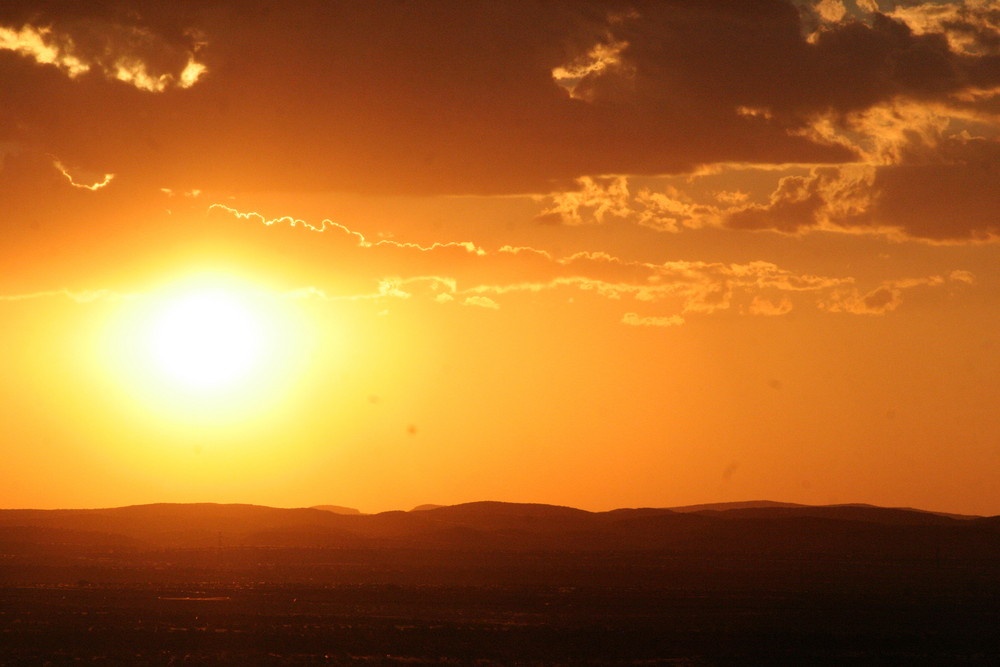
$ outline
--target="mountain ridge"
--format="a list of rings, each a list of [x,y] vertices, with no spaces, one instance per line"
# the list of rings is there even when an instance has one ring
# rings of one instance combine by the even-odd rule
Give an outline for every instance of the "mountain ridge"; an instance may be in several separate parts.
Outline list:
[[[695,548],[772,550],[807,545],[821,551],[826,543],[837,547],[872,540],[898,539],[901,546],[918,530],[938,540],[940,531],[995,532],[1000,528],[1000,518],[945,514],[909,508],[887,508],[870,505],[811,505],[758,501],[665,508],[623,508],[598,512],[547,504],[480,501],[413,511],[391,511],[372,514],[343,514],[319,507],[279,508],[251,504],[161,503],[98,509],[0,510],[0,550],[6,544],[115,544],[141,548],[286,547],[344,548],[409,547],[445,549],[536,549],[552,551],[645,550]]]

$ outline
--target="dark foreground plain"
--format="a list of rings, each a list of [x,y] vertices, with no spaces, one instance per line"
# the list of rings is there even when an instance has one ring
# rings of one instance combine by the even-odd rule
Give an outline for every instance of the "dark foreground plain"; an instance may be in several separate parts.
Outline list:
[[[868,507],[728,506],[677,511],[655,509],[592,513],[552,506],[475,503],[416,512],[352,516],[314,509],[288,510],[247,506],[161,505],[86,511],[0,511],[0,665],[57,665],[628,664],[657,665],[804,664],[812,665],[877,664],[1000,664],[1000,520]]]

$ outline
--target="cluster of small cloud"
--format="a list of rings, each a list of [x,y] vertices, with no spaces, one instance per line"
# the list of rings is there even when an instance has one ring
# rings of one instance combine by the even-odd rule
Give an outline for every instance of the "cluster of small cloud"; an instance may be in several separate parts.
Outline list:
[[[863,294],[855,288],[833,290],[828,297],[817,303],[820,308],[829,312],[839,312],[866,315],[880,315],[896,309],[902,301],[902,295],[905,290],[925,286],[939,286],[949,283],[972,284],[974,280],[972,274],[966,271],[955,270],[946,276],[931,276],[923,278],[889,281]]]
[[[461,248],[474,262],[456,267],[456,275],[436,274],[396,275],[379,279],[377,289],[362,294],[348,293],[335,294],[312,286],[287,293],[290,297],[352,300],[410,299],[415,296],[440,304],[454,303],[494,310],[500,309],[504,299],[514,295],[564,291],[573,294],[594,296],[612,302],[628,301],[648,308],[669,309],[665,314],[624,313],[621,320],[626,325],[666,327],[682,325],[687,317],[727,311],[754,316],[781,316],[804,304],[832,313],[884,314],[897,308],[905,291],[920,287],[972,284],[973,275],[958,269],[948,275],[890,280],[863,291],[852,276],[827,276],[793,272],[766,261],[739,263],[672,261],[658,263],[626,260],[605,252],[579,252],[563,256],[528,247],[502,246],[492,251],[465,243],[438,243],[428,246],[394,241],[356,242],[360,235],[329,221],[320,226],[298,223],[299,229],[339,229],[342,246],[358,253],[373,253],[372,260],[382,251],[405,252],[414,255],[434,255],[434,266],[447,266],[444,255]],[[234,218],[270,225],[276,222],[258,214],[247,215],[229,207],[212,205],[210,214],[226,213]]]
[[[907,290],[972,283],[972,274],[962,271],[910,279],[897,279],[866,286],[850,275],[818,275],[785,269],[772,262],[637,261],[598,251],[560,255],[533,247],[504,245],[491,249],[466,241],[420,244],[392,238],[372,240],[342,224],[330,220],[314,223],[288,216],[271,217],[221,204],[201,205],[199,197],[183,197],[192,225],[234,231],[296,254],[304,262],[334,263],[355,274],[355,284],[342,283],[337,290],[317,283],[284,292],[284,297],[379,303],[412,299],[445,306],[450,304],[496,311],[517,302],[517,295],[552,293],[567,301],[579,298],[598,299],[610,305],[622,304],[619,319],[626,325],[658,327],[677,326],[690,319],[725,312],[757,316],[782,316],[798,308],[816,308],[830,313],[883,314],[896,309]],[[96,205],[114,205],[117,197],[126,197],[132,184],[109,187],[71,187],[64,170],[49,158],[32,161],[15,154],[0,174],[0,192],[16,203],[19,193],[39,187],[32,179],[44,181],[51,192],[62,192],[67,204],[88,220],[102,215]],[[64,295],[77,301],[110,298],[114,293],[77,289],[3,297],[7,300]],[[37,208],[11,211],[17,219],[43,214]],[[724,197],[742,207],[742,196]]]
[[[945,112],[908,104],[871,108],[843,119],[839,128],[818,119],[812,131],[850,147],[860,156],[857,161],[838,165],[806,165],[783,177],[777,169],[777,183],[767,202],[756,202],[732,193],[719,193],[713,201],[697,201],[672,184],[657,192],[647,187],[632,195],[626,176],[600,179],[580,178],[578,188],[549,195],[550,206],[542,211],[540,220],[557,220],[565,224],[602,223],[615,219],[673,232],[709,226],[733,229],[800,234],[816,230],[885,235],[900,240],[911,239],[935,243],[994,242],[1000,235],[1000,140],[969,134],[969,127],[1000,135],[1000,123],[993,129],[981,118],[960,122]],[[747,169],[747,165],[733,165],[732,169]]]
[[[824,165],[795,161],[812,169],[808,176],[788,175],[780,179],[768,202],[696,201],[674,186],[631,193],[626,176],[579,177],[575,187],[553,192],[538,219],[542,221],[575,224],[627,220],[667,232],[713,225],[742,230],[766,230],[795,234],[816,230],[885,234],[894,238],[946,243],[994,241],[1000,234],[1000,117],[997,113],[1000,91],[1000,9],[985,0],[904,5],[881,14],[874,2],[861,2],[853,10],[839,0],[801,5],[804,29],[811,15],[817,20],[806,40],[806,61],[816,68],[817,80],[789,89],[784,97],[763,98],[735,107],[738,115],[750,122],[779,127],[821,145],[843,148],[848,159]],[[803,74],[792,66],[776,68],[795,80]],[[747,76],[748,82],[761,79],[760,74]],[[780,165],[753,164],[770,169]]]
[[[539,223],[576,225],[583,224],[601,224],[613,221],[628,221],[662,231],[677,232],[684,228],[696,228],[711,224],[720,219],[720,209],[715,205],[698,203],[674,186],[668,186],[660,192],[644,187],[634,194],[630,190],[627,177],[619,175],[607,177],[580,177],[577,181],[578,189],[555,192],[548,196],[549,204],[536,218]],[[740,200],[738,193],[722,193],[722,199]]]
[[[722,214],[722,224],[732,229],[767,230],[791,233],[821,230],[882,234],[899,239],[912,239],[940,243],[985,242],[1000,239],[1000,145],[960,138],[948,142],[942,149],[955,148],[954,153],[963,156],[953,162],[905,163],[886,166],[858,165],[813,168],[807,176],[782,177],[767,203],[730,208]]]

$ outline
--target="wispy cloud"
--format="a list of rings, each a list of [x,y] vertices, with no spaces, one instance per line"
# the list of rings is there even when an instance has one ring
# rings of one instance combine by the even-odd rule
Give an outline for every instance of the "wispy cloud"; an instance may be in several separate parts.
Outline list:
[[[947,277],[936,276],[889,281],[864,289],[853,276],[833,276],[791,271],[767,261],[731,263],[674,260],[659,263],[627,260],[604,251],[582,251],[563,256],[525,246],[503,246],[491,251],[468,242],[441,242],[425,245],[395,240],[367,241],[364,236],[328,219],[316,225],[289,217],[268,219],[257,213],[242,213],[231,207],[215,204],[209,209],[268,226],[279,224],[319,232],[334,230],[352,241],[349,247],[362,254],[371,253],[378,266],[395,265],[400,270],[420,255],[438,249],[461,249],[472,263],[462,265],[461,277],[447,273],[406,275],[403,270],[394,275],[372,276],[373,290],[357,293],[331,293],[318,287],[306,287],[286,293],[289,298],[315,298],[344,301],[414,299],[499,309],[504,299],[520,294],[565,291],[582,293],[610,301],[628,301],[668,311],[642,317],[633,312],[624,323],[639,326],[678,326],[691,316],[706,316],[723,311],[756,316],[778,316],[804,304],[831,313],[868,314],[889,312],[900,305],[903,291],[914,287],[973,282],[971,273],[959,269]],[[388,248],[403,254],[379,255]]]
[[[678,326],[684,324],[684,318],[678,315],[664,316],[640,316],[636,313],[630,312],[623,316],[621,322],[626,325],[631,326],[660,327],[664,328]]]
[[[471,296],[464,299],[463,304],[469,306],[474,306],[489,309],[499,309],[500,307],[498,303],[489,297],[479,296]]]
[[[863,315],[882,315],[897,309],[902,302],[904,292],[915,288],[940,286],[950,282],[958,282],[969,285],[974,281],[971,273],[964,271],[953,271],[947,276],[937,275],[919,278],[902,279],[893,281],[887,281],[872,290],[863,293],[855,288],[835,290],[819,301],[818,307],[829,312]]]
[[[387,247],[427,251],[451,248],[463,250],[471,254],[483,255],[486,251],[470,242],[448,242],[425,245],[409,242],[401,242],[390,239],[382,239],[374,242],[366,239],[364,235],[329,219],[323,219],[317,225],[306,221],[288,216],[283,216],[275,218],[268,218],[257,212],[242,212],[234,208],[221,204],[216,203],[209,206],[209,212],[216,211],[221,211],[239,219],[249,220],[267,226],[278,224],[307,229],[314,232],[325,232],[330,230],[342,233],[353,239],[356,246],[367,248]]]
[[[116,175],[111,173],[106,173],[101,180],[89,184],[77,182],[60,160],[55,159],[53,164],[69,182],[74,187],[91,191],[97,191],[109,185]]]

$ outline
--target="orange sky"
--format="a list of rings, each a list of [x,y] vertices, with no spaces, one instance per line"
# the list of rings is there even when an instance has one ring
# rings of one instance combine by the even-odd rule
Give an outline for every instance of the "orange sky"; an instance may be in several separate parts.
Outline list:
[[[0,507],[92,507],[157,502],[245,502],[283,506],[338,504],[372,511],[487,499],[565,504],[590,509],[763,499],[811,503],[865,502],[987,514],[1000,514],[1000,340],[1000,15],[994,2],[895,4],[886,0],[494,3],[490,2],[94,2],[80,7],[20,0],[0,6],[0,433],[4,449]],[[204,358],[151,348],[148,341],[183,339],[170,315],[208,292],[227,295],[194,317],[225,344]],[[246,370],[220,384],[178,382],[178,366],[196,374],[242,344],[251,329],[257,335]],[[230,330],[225,298],[246,309]]]

